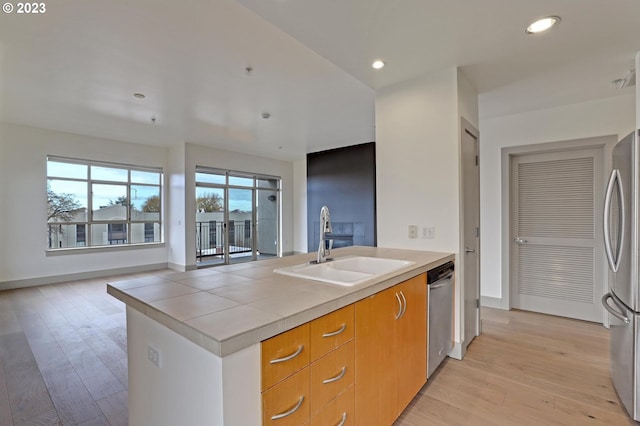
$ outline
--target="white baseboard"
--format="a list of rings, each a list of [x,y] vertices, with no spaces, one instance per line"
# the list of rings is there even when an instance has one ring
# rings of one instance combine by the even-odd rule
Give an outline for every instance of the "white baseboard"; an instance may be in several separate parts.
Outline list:
[[[455,341],[454,346],[448,355],[450,357],[458,360],[462,360],[466,352],[466,350],[464,347],[463,342],[459,342]]]
[[[151,271],[165,269],[168,267],[167,263],[159,263],[157,264],[152,264],[101,270],[50,276],[25,279],[15,280],[0,282],[0,290],[5,290],[45,285],[78,280],[98,278],[116,275]]]
[[[168,268],[174,270],[181,272],[184,272],[198,269],[198,265],[185,265],[177,264],[169,262],[167,265]]]
[[[505,309],[502,304],[503,303],[502,298],[498,298],[486,296],[481,296],[481,305],[482,307],[486,307],[498,309]]]

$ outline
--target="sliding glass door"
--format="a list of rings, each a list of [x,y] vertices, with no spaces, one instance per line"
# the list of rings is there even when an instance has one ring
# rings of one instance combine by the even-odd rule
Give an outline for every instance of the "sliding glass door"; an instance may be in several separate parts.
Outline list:
[[[229,247],[228,246],[229,259],[229,263],[236,261],[255,260],[257,255],[253,239],[254,219],[254,189],[243,189],[230,187],[227,190],[229,194],[227,208],[228,213],[227,224]]]
[[[279,192],[280,178],[263,176],[198,167],[196,171],[196,263],[201,266],[232,263],[279,255],[279,221],[280,213]]]

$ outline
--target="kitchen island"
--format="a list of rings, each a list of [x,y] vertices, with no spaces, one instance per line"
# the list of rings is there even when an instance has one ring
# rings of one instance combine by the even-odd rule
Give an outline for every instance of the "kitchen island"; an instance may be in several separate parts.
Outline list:
[[[417,276],[454,258],[454,254],[367,247],[350,247],[333,250],[333,257],[362,256],[406,260],[414,262],[393,272],[351,287],[347,287],[275,274],[274,269],[303,263],[315,259],[314,253],[199,270],[110,283],[107,288],[108,293],[127,304],[127,331],[129,378],[129,424],[134,425],[258,425],[262,423],[261,342],[376,294]]]

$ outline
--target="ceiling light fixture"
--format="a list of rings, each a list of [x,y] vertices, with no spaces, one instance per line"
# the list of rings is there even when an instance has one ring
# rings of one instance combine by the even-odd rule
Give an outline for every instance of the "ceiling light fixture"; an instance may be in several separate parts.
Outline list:
[[[384,67],[385,65],[384,61],[380,60],[376,60],[372,63],[372,67],[375,69],[380,69]]]
[[[269,119],[271,115],[271,114],[267,112],[263,112],[261,115],[263,119]]]
[[[145,99],[146,96],[142,93],[135,93],[132,95],[136,98],[141,99]]]
[[[535,34],[546,31],[559,23],[561,19],[557,16],[550,16],[539,19],[532,23],[526,28],[525,33],[530,34]]]

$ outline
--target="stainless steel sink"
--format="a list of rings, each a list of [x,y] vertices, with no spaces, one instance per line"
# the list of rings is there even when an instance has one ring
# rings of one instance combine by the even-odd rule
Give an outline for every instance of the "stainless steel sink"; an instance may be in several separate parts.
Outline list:
[[[307,263],[281,268],[274,269],[275,273],[323,282],[345,286],[353,286],[370,279],[384,275],[415,263],[410,261],[382,258],[378,258],[358,256],[350,256],[346,257],[338,258],[328,262],[317,264]]]

